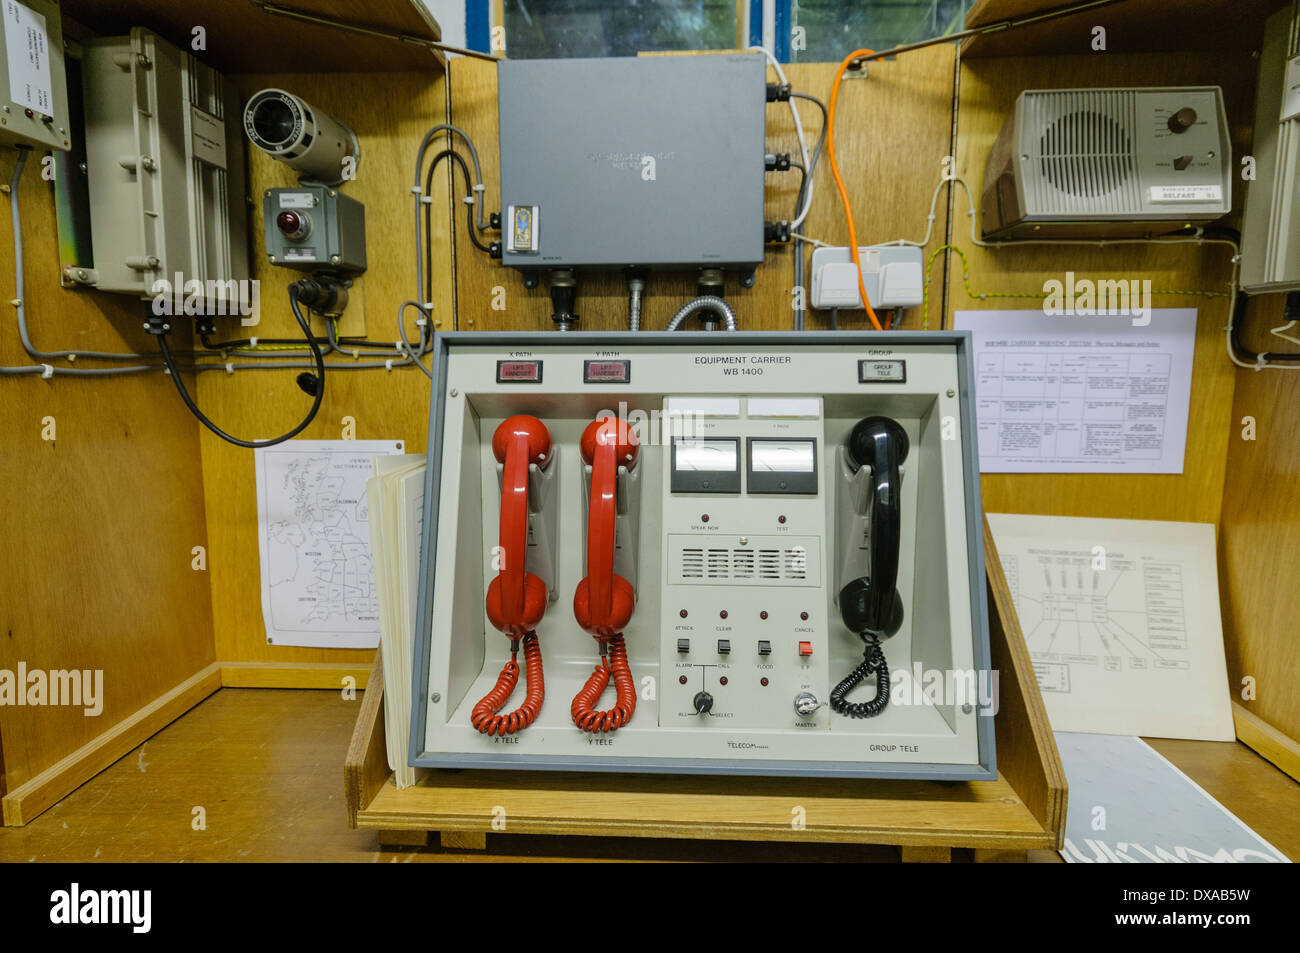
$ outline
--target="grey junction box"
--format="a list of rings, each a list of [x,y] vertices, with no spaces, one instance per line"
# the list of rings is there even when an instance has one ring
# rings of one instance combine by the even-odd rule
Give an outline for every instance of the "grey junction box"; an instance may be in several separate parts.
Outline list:
[[[504,264],[520,268],[655,266],[662,268],[754,267],[763,260],[763,227],[766,66],[762,54],[724,54],[678,57],[502,61],[498,67]]]

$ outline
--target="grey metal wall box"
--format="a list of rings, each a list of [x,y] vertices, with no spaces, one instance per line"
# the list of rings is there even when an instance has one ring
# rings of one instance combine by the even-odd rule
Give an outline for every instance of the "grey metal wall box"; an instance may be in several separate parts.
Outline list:
[[[332,188],[303,185],[296,187],[268,189],[263,195],[264,239],[268,260],[275,264],[311,271],[320,270],[356,274],[366,270],[365,209],[362,203]],[[289,237],[277,225],[277,218],[283,211],[298,216],[308,223],[305,234],[298,238]]]
[[[763,228],[766,66],[762,54],[724,54],[707,56],[503,61],[498,65],[503,263],[520,268],[655,266],[663,268],[726,267],[753,268],[763,260]]]

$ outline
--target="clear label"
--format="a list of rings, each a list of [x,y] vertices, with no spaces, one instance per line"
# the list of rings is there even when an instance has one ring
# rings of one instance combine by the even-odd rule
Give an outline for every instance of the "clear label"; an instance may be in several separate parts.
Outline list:
[[[314,195],[310,192],[281,192],[279,195],[279,207],[283,209],[294,208],[311,208],[314,204]]]
[[[10,97],[14,103],[46,115],[52,115],[53,98],[45,17],[14,0],[4,0],[3,14],[9,77]]]
[[[226,132],[222,121],[197,107],[191,106],[192,149],[195,156],[201,160],[224,170],[226,166]]]
[[[1217,202],[1222,200],[1222,189],[1220,185],[1188,185],[1184,186],[1153,186],[1149,188],[1150,201],[1155,203],[1164,202]]]
[[[906,383],[906,362],[902,360],[859,360],[859,383],[877,382]]]

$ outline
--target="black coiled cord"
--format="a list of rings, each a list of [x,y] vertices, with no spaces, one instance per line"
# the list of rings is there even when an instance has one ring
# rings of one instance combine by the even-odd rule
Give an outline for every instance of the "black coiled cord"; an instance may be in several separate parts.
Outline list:
[[[833,711],[854,718],[865,718],[877,716],[885,709],[889,702],[890,686],[888,667],[879,640],[867,636],[863,661],[833,689],[830,695],[830,704]],[[846,697],[849,692],[874,673],[876,680],[876,694],[870,701],[857,703],[847,701]]]

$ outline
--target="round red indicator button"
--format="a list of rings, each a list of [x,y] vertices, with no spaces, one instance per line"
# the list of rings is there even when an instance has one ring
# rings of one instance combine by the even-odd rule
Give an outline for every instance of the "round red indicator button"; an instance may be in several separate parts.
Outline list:
[[[276,227],[287,239],[296,240],[305,237],[309,229],[309,221],[305,215],[295,211],[283,210],[276,217]]]

